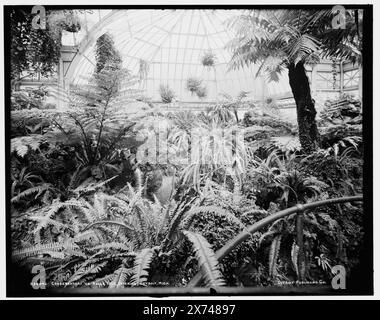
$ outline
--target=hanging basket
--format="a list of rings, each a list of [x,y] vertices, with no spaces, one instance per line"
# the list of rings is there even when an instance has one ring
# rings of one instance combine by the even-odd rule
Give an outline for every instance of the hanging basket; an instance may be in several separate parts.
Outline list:
[[[210,68],[210,67],[214,67],[216,63],[216,55],[211,51],[207,51],[202,57],[201,61],[203,66]]]

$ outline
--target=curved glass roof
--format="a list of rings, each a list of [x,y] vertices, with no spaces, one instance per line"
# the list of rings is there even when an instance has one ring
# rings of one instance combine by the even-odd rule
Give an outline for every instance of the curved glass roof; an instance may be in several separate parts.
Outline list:
[[[231,57],[231,52],[226,49],[226,45],[234,36],[233,30],[228,29],[226,22],[232,17],[239,14],[239,10],[159,10],[155,9],[145,10],[97,10],[84,16],[86,25],[76,39],[79,44],[79,51],[66,74],[68,80],[76,82],[92,73],[95,65],[95,44],[98,37],[107,32],[113,37],[116,49],[121,53],[124,66],[139,77],[141,59],[148,64],[146,75],[139,85],[140,89],[144,90],[146,95],[160,101],[159,88],[160,84],[165,84],[175,91],[178,101],[200,101],[198,97],[190,93],[186,88],[186,82],[189,77],[195,77],[203,80],[203,84],[207,87],[208,94],[204,101],[219,99],[221,93],[226,93],[232,96],[236,96],[242,91],[250,91],[250,97],[256,100],[291,91],[285,73],[279,82],[269,83],[261,78],[255,78],[257,66],[252,66],[235,71],[228,71],[228,63]],[[214,67],[204,67],[201,61],[206,52],[212,52],[216,57],[216,63]]]

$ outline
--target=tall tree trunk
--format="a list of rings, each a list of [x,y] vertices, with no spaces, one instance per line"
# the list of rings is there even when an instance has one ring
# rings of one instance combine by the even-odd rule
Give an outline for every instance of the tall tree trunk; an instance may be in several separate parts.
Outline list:
[[[310,87],[307,75],[303,64],[300,62],[296,65],[292,63],[288,66],[289,72],[289,82],[296,103],[299,138],[302,148],[305,153],[310,153],[317,149],[319,141],[319,134],[315,119],[316,113],[314,102],[311,97]]]

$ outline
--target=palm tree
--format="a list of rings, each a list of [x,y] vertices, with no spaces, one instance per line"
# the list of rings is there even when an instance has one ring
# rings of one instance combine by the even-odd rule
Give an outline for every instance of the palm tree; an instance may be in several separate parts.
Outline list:
[[[237,36],[227,45],[234,51],[230,64],[230,69],[235,69],[255,63],[259,65],[257,75],[266,75],[270,81],[278,81],[280,73],[287,70],[290,84],[296,104],[300,143],[304,152],[308,154],[318,147],[319,134],[315,119],[316,111],[310,90],[309,83],[305,70],[305,65],[309,63],[317,63],[320,58],[333,58],[352,61],[361,63],[361,49],[362,37],[361,33],[362,15],[359,10],[346,10],[345,29],[333,29],[331,24],[336,14],[334,10],[249,10],[231,20],[230,25],[237,31]]]

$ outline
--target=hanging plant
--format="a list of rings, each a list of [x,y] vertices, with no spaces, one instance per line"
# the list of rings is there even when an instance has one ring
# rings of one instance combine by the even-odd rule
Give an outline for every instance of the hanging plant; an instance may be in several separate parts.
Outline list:
[[[159,90],[160,95],[162,100],[162,102],[167,103],[171,103],[173,100],[175,96],[175,94],[173,90],[167,85],[161,84]]]
[[[187,79],[186,87],[191,93],[193,95],[201,88],[203,80],[193,77]]]
[[[207,51],[203,56],[201,60],[203,66],[207,67],[211,67],[215,66],[216,62],[216,55],[211,51]]]

